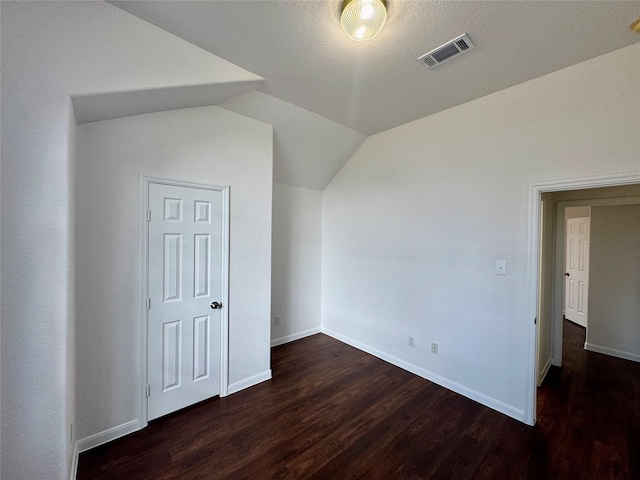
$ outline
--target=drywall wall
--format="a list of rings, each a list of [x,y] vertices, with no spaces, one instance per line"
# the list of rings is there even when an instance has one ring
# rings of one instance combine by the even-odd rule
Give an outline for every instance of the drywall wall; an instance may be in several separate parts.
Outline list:
[[[283,343],[320,331],[321,242],[322,191],[296,187],[274,183],[273,190],[272,304],[271,335],[272,346]],[[275,323],[275,316],[279,317],[280,325]]]
[[[616,205],[612,206],[595,206],[591,208],[589,315],[589,325],[587,331],[587,349],[640,361],[640,246],[638,242],[640,235],[640,205]]]
[[[1,247],[2,359],[0,474],[1,478],[69,478],[71,468],[74,400],[74,290],[75,280],[73,191],[75,160],[75,122],[69,96],[254,79],[253,75],[104,2],[2,2],[1,29],[2,70],[1,181]]]
[[[590,206],[579,206],[577,207],[569,207],[565,208],[565,221],[572,218],[590,217]]]
[[[81,125],[78,130],[77,245],[77,383],[78,437],[82,439],[137,419],[139,415],[140,394],[146,373],[142,371],[142,326],[139,236],[140,229],[139,174],[230,187],[229,382],[235,383],[268,371],[270,367],[269,326],[271,285],[272,126],[214,106],[143,115]]]
[[[223,102],[219,106],[270,124],[274,125],[274,182],[319,190],[324,189],[329,182],[363,142],[367,136],[356,131],[301,108],[262,92],[254,91]],[[304,157],[304,162],[299,161]]]
[[[530,183],[640,171],[640,43],[368,138],[323,192],[322,299],[322,329],[365,348],[519,419],[523,419],[530,389],[528,382],[531,318],[527,318],[528,193]],[[507,276],[495,275],[495,260],[507,260]],[[430,353],[431,341],[439,344],[439,354]],[[408,335],[414,336],[416,347],[408,347]]]

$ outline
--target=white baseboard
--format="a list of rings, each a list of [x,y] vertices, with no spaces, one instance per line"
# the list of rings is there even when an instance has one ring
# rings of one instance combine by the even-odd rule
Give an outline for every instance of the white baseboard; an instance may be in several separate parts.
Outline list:
[[[78,442],[74,442],[74,446],[71,459],[70,478],[70,480],[76,480],[77,475],[77,471],[79,456],[78,446]]]
[[[114,427],[79,440],[75,444],[72,458],[71,473],[71,480],[75,480],[77,472],[77,467],[79,454],[83,452],[96,447],[134,432],[140,430],[140,422],[136,419],[118,426]],[[272,378],[272,373],[270,369],[262,373],[232,384],[228,388],[228,394],[232,394]]]
[[[539,387],[543,382],[552,364],[552,357],[548,358],[546,363],[539,375],[537,386]]]
[[[73,453],[71,459],[71,480],[75,480],[78,473],[78,458],[81,453],[103,444],[137,431],[141,429],[138,420],[131,420],[131,421],[89,436],[81,439],[73,444]]]
[[[136,419],[95,434],[85,438],[81,439],[76,442],[76,448],[78,454],[111,441],[139,430],[140,428],[138,419]]]
[[[77,470],[78,457],[80,453],[139,430],[141,428],[138,420],[136,419],[118,426],[114,427],[79,440],[75,443],[71,468],[72,472],[71,479],[75,479]],[[232,384],[228,388],[228,394],[232,394],[272,378],[271,369],[262,373]]]
[[[304,331],[292,334],[286,336],[271,340],[271,347],[274,347],[280,345],[300,339],[309,336],[322,332],[320,327],[315,328],[309,329]]]
[[[585,342],[584,348],[589,351],[608,355],[620,358],[637,362],[640,362],[640,355],[632,353],[609,348],[592,344]]]
[[[75,480],[77,475],[77,465],[78,467],[79,454],[83,452],[134,432],[140,430],[139,421],[136,419],[121,425],[114,427],[79,440],[74,443],[74,448],[72,456],[71,474],[70,476],[71,480]]]
[[[321,331],[325,334],[394,365],[466,397],[488,407],[522,422],[525,422],[524,411],[513,407],[495,399],[445,378],[434,373],[379,350],[326,328],[322,327]]]
[[[255,385],[264,381],[270,380],[272,377],[272,373],[270,369],[269,370],[232,384],[228,385],[228,395],[235,393]]]

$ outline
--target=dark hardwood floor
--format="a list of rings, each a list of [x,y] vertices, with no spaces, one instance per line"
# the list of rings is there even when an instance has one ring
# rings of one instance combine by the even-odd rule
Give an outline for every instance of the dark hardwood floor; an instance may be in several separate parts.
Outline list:
[[[640,479],[640,364],[584,351],[584,329],[565,321],[564,367],[552,368],[538,394],[538,424],[532,428],[322,334],[274,348],[272,359],[273,379],[229,397],[207,401],[150,423],[148,428],[79,455],[78,479],[376,479],[546,479]]]

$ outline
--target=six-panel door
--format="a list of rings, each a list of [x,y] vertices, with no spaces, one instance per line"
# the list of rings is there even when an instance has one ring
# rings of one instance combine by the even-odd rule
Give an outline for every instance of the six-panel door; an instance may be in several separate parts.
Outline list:
[[[565,317],[570,320],[587,328],[588,314],[588,295],[590,218],[585,216],[580,218],[572,218],[567,220],[566,243],[566,265],[565,276],[566,280],[565,295]]]
[[[222,303],[222,242],[223,226],[222,193],[218,191],[149,183],[149,207],[150,211],[148,248],[149,254],[149,288],[150,308],[148,312],[148,381],[151,389],[148,404],[148,421],[214,396],[220,393],[221,309],[211,309],[212,302]]]

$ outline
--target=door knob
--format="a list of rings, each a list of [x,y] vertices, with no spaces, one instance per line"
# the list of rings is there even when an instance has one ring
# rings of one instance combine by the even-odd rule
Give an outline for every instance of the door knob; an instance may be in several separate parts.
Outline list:
[[[571,275],[567,272],[563,275],[568,276],[569,276]]]
[[[211,309],[220,309],[222,308],[222,304],[218,302],[215,301],[211,303]]]

